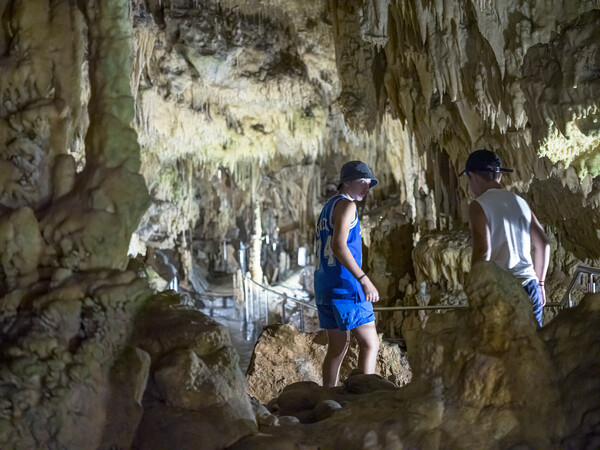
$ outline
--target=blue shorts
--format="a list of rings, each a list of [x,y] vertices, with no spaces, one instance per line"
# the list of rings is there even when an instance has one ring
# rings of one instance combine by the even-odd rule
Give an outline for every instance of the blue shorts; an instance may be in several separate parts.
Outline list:
[[[357,303],[353,300],[332,300],[332,305],[317,305],[319,321],[321,328],[328,329],[351,330],[361,325],[375,321],[372,303],[367,301]]]

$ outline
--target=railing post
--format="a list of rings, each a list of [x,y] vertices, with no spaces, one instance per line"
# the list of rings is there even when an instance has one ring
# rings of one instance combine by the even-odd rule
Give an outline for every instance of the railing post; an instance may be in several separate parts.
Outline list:
[[[265,293],[265,325],[268,325],[269,323],[269,293],[267,290]]]
[[[573,307],[572,294],[572,287],[570,291],[569,289],[569,308]],[[576,284],[580,282],[582,273],[580,272],[578,272],[576,280]]]
[[[284,294],[283,296],[282,305],[282,323],[284,324],[286,323],[285,314],[285,308],[287,299],[287,295]]]
[[[587,292],[590,293],[595,293],[596,291],[596,287],[593,274],[589,274],[588,284],[588,288]]]
[[[265,289],[261,287],[260,288],[260,294],[258,298],[257,311],[257,320],[260,321],[260,316],[262,313],[262,309],[261,304],[262,304],[265,292]]]
[[[245,275],[242,275],[242,285],[244,314],[245,319],[244,323],[245,329],[244,336],[247,340],[247,335],[249,319],[248,302],[248,280]]]
[[[251,281],[249,285],[249,293],[250,295],[248,303],[249,315],[250,320],[253,320],[253,310],[254,294],[255,286],[253,282]]]
[[[260,310],[259,312],[260,303],[261,287],[257,285],[255,285],[255,292],[256,294],[253,305],[253,317],[255,321],[260,317]]]
[[[301,305],[299,310],[300,318],[300,329],[303,333],[305,331],[304,320],[304,307],[302,306]]]

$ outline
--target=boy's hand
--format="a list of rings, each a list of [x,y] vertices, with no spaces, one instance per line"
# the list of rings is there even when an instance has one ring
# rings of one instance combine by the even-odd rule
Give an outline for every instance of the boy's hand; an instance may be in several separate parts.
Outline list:
[[[542,295],[542,299],[541,304],[543,307],[546,303],[546,298],[544,285],[540,285]]]
[[[367,276],[359,280],[363,288],[367,301],[371,302],[375,302],[379,301],[379,294],[376,288]]]

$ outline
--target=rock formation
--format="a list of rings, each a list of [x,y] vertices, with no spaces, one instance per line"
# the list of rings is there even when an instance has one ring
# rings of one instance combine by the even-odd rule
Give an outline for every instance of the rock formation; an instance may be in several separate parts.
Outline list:
[[[269,425],[266,420],[260,430],[269,435],[246,437],[232,448],[262,448],[280,442],[296,445],[353,448],[432,448],[463,447],[508,448],[518,445],[536,448],[592,448],[598,443],[597,414],[598,396],[597,383],[593,379],[597,373],[598,295],[587,297],[574,309],[557,317],[550,326],[539,330],[534,320],[529,300],[518,282],[491,263],[481,263],[472,270],[467,281],[469,309],[430,317],[425,327],[411,336],[407,345],[413,380],[399,388],[375,375],[350,376],[342,387],[326,389],[306,382],[289,385],[269,405],[274,415],[279,418],[279,426]],[[287,415],[297,416],[298,422],[282,418]],[[583,328],[577,326],[583,321],[587,322]]]
[[[139,144],[130,124],[133,118],[133,99],[129,83],[132,26],[125,2],[85,3],[81,9],[72,1],[40,2],[13,1],[0,3],[3,12],[2,43],[3,50],[0,119],[0,145],[2,153],[1,286],[0,359],[2,411],[0,421],[1,447],[40,447],[95,448],[101,445],[112,386],[109,372],[124,347],[136,312],[152,293],[145,281],[126,269],[128,241],[149,201],[144,181],[139,174]],[[86,147],[80,168],[71,153],[81,153],[80,147]],[[143,358],[138,358],[139,379],[143,379]]]
[[[170,297],[165,295],[161,298],[154,298],[139,316],[135,344],[149,354],[151,359],[150,376],[143,400],[143,415],[133,444],[135,448],[224,448],[245,436],[256,432],[255,418],[246,389],[245,379],[238,366],[238,356],[233,347],[227,330],[202,313],[188,307],[181,306],[179,298],[175,295]]]
[[[598,417],[600,400],[597,384],[598,362],[598,338],[596,328],[600,315],[600,295],[596,294],[584,297],[577,307],[559,316],[548,326],[543,328],[540,333],[547,346],[560,389],[562,408],[565,413],[565,432],[563,436],[564,446],[568,448],[593,448],[600,442]]]
[[[180,445],[248,446],[287,445],[366,447],[515,446],[598,447],[597,297],[585,297],[574,310],[545,314],[546,328],[537,331],[527,314],[527,303],[503,275],[485,267],[469,272],[466,181],[457,176],[469,151],[485,146],[500,153],[506,164],[516,169],[506,186],[528,200],[552,240],[549,298],[560,299],[577,263],[599,266],[600,189],[597,115],[599,14],[597,1],[535,0],[487,1],[287,0],[244,1],[240,0],[117,0],[95,1],[0,0],[0,437],[0,448],[84,448],[145,446],[144,433],[167,446],[174,442],[159,422],[162,414],[190,437]],[[364,266],[381,290],[383,306],[470,304],[470,309],[443,313],[378,313],[379,330],[405,339],[414,379],[402,388],[379,378],[349,377],[345,387],[332,393],[310,383],[266,386],[260,401],[272,395],[285,404],[310,391],[310,407],[284,410],[315,422],[310,427],[246,398],[226,332],[205,318],[156,293],[176,280],[189,296],[207,289],[210,275],[250,270],[262,282],[272,282],[296,266],[298,250],[311,250],[315,216],[336,183],[340,164],[349,159],[365,159],[381,182],[359,209],[365,246]],[[303,334],[297,353],[320,351]],[[254,373],[268,372],[256,355]],[[166,324],[178,331],[170,342]],[[206,413],[219,415],[215,424],[206,420]],[[256,434],[255,419],[266,434]],[[532,391],[524,383],[539,380]],[[206,328],[191,330],[194,321]]]
[[[321,367],[326,351],[327,337],[324,331],[313,333],[301,333],[291,325],[277,325],[266,326],[255,346],[247,372],[248,394],[264,404],[277,397],[287,386],[297,382],[311,382],[322,385]],[[406,358],[397,345],[391,345],[383,341],[380,345],[380,349],[377,360],[376,373],[394,385],[401,386],[410,381],[411,373]],[[358,356],[358,345],[353,338],[340,370],[340,379],[346,379],[357,366]]]

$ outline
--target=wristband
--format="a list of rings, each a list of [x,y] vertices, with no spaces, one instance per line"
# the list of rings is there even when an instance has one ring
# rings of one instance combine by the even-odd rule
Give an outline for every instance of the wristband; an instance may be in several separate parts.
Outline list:
[[[538,285],[540,286],[544,286],[544,281],[538,281]]]
[[[361,276],[357,278],[357,281],[359,281],[366,276],[368,275],[365,273],[364,272],[362,276],[361,274]]]

